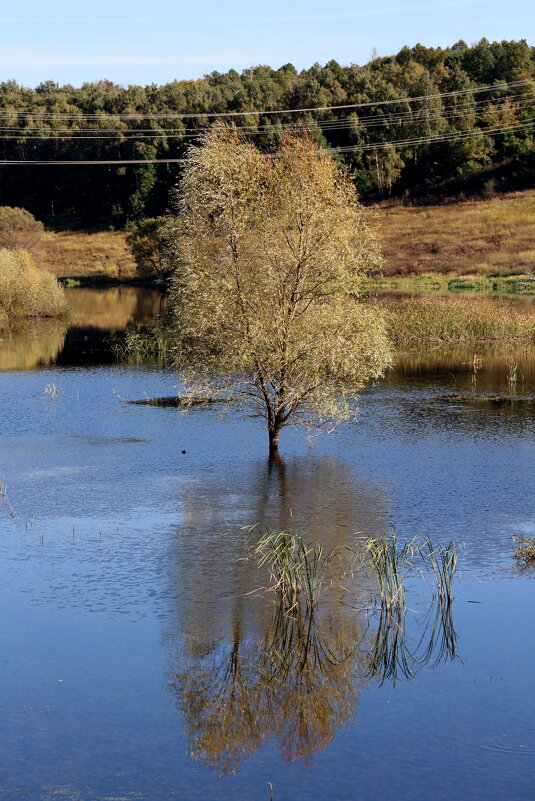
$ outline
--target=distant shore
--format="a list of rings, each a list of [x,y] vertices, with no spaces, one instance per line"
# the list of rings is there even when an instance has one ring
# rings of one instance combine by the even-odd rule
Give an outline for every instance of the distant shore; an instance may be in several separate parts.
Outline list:
[[[501,291],[509,291],[506,285],[522,277],[528,280],[535,276],[535,189],[478,200],[467,200],[455,203],[427,206],[398,205],[387,201],[377,208],[384,258],[382,270],[373,279],[383,289],[409,289],[414,278],[418,279],[415,285],[426,291],[435,283],[435,289],[452,289],[451,280],[457,278],[476,279],[456,288],[469,288],[471,282],[476,290],[497,290],[492,285],[498,283]],[[126,233],[121,231],[46,231],[39,256],[39,263],[58,278],[78,280],[82,285],[140,281],[135,262],[126,242]]]

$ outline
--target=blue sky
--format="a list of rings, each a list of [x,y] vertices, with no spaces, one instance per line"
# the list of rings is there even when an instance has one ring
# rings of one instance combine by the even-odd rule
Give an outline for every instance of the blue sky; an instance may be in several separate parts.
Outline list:
[[[380,56],[397,52],[404,44],[449,45],[462,38],[470,44],[484,36],[490,39],[527,39],[530,44],[535,44],[535,6],[531,0],[444,0],[414,1],[375,0],[371,2],[340,0],[335,4],[317,0],[285,2],[273,0],[268,4],[255,4],[234,0],[223,4],[210,0],[195,4],[164,0],[151,4],[147,0],[78,2],[26,0],[18,5],[0,0],[0,81],[12,78],[29,87],[48,79],[75,84],[106,78],[122,84],[164,83],[174,79],[199,77],[214,70],[240,69],[264,63],[276,67],[291,62],[299,69],[334,58],[342,64],[367,62],[374,47]]]

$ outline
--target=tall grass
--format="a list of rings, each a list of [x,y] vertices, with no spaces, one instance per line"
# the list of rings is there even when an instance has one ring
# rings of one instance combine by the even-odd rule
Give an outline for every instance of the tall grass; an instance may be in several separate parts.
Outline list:
[[[323,580],[330,564],[338,553],[337,548],[327,552],[318,544],[314,546],[306,545],[301,538],[289,532],[284,532],[263,534],[253,552],[259,557],[259,566],[268,565],[271,583],[270,589],[277,591],[285,608],[290,610],[303,601],[310,609],[317,605]]]
[[[27,251],[0,249],[0,316],[8,319],[26,317],[60,317],[66,313],[67,306],[63,289],[52,275],[36,266],[31,256]]]
[[[118,361],[122,363],[139,363],[148,360],[156,360],[162,363],[167,363],[171,358],[171,352],[175,342],[170,328],[165,322],[158,318],[154,324],[143,330],[129,330],[115,336],[112,340],[112,349]]]
[[[477,297],[456,297],[440,297],[402,298],[388,302],[390,335],[396,344],[404,344],[414,342],[457,342],[529,340],[535,339],[535,313],[529,308],[518,308],[506,300]]]
[[[311,608],[316,607],[319,601],[322,585],[329,570],[332,579],[332,567],[335,562],[340,574],[364,572],[376,588],[372,592],[372,606],[388,609],[403,609],[406,602],[406,593],[408,581],[415,576],[426,580],[431,587],[432,600],[442,604],[450,604],[453,597],[453,581],[457,565],[457,550],[454,541],[445,546],[435,543],[428,537],[421,540],[414,538],[403,543],[399,543],[395,533],[387,538],[370,537],[358,540],[354,546],[325,550],[320,544],[307,545],[301,537],[286,531],[275,533],[265,532],[252,551],[258,558],[259,566],[268,566],[270,578],[269,590],[275,590],[283,600],[285,608],[290,609],[304,601]]]

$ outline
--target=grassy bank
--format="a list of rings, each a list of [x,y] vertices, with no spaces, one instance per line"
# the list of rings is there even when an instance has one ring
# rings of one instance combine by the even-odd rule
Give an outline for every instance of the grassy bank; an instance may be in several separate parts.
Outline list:
[[[40,245],[39,263],[56,277],[74,277],[97,278],[101,276],[109,279],[130,280],[136,277],[136,265],[126,242],[125,233],[112,231],[89,232],[85,231],[71,231],[55,232],[47,231]]]
[[[419,207],[383,205],[379,211],[384,256],[383,279],[421,276],[430,275],[416,291],[439,291],[451,289],[447,283],[455,276],[476,276],[476,291],[502,291],[495,284],[503,283],[503,291],[510,291],[512,285],[503,279],[508,276],[535,275],[535,189],[483,200],[459,202],[454,204]],[[56,276],[131,280],[136,278],[136,266],[126,241],[126,233],[118,231],[47,231],[42,242],[39,263]]]
[[[400,298],[383,302],[387,310],[391,337],[396,344],[404,344],[422,342],[437,342],[460,343],[496,341],[529,341],[535,339],[535,311],[530,307],[517,307],[505,299],[467,296],[440,297]]]
[[[380,214],[385,262],[382,273],[386,276],[398,276],[427,273],[494,277],[535,274],[535,189],[477,201],[467,201],[446,205],[413,207],[407,206],[381,207]]]
[[[21,250],[15,251],[0,249],[0,322],[17,318],[32,317],[60,317],[67,312],[67,305],[63,289],[53,275],[36,266],[31,255],[26,251]]]
[[[492,295],[500,294],[521,295],[535,295],[535,277],[529,276],[516,276],[489,278],[481,276],[443,276],[436,274],[430,275],[422,275],[377,277],[366,281],[363,287],[363,293],[391,293],[411,295],[445,295],[453,293],[472,293]]]

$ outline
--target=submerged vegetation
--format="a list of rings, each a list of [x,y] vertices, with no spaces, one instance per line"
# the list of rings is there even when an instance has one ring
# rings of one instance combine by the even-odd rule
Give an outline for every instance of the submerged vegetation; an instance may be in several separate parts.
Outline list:
[[[67,306],[63,289],[52,275],[36,266],[35,262],[29,252],[22,250],[14,250],[0,249],[0,321],[14,318],[27,317],[60,317],[66,314]]]

